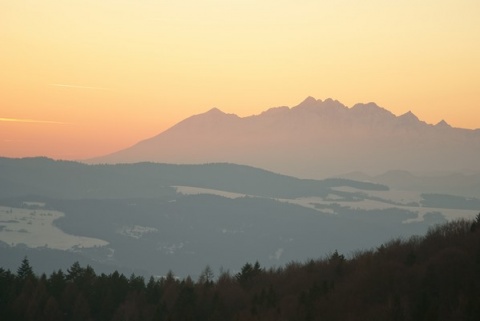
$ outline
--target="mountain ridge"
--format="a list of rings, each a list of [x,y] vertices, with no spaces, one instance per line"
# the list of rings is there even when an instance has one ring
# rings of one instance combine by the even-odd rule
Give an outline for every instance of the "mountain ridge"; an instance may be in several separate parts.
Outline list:
[[[398,116],[373,102],[356,104],[350,108],[333,99],[323,100],[308,97],[299,104],[290,108],[286,106],[270,108],[260,114],[243,117],[225,113],[217,108],[187,118],[155,136],[141,141],[130,147],[111,154],[85,161],[89,163],[128,163],[146,161],[184,164],[189,163],[227,162],[248,165],[303,178],[323,178],[358,170],[369,173],[377,173],[395,169],[401,169],[411,171],[438,170],[480,169],[480,130],[455,128],[442,121],[435,125],[424,122],[410,111]]]
[[[385,185],[340,178],[333,178],[321,180],[301,179],[272,172],[249,166],[226,163],[216,163],[191,165],[151,163],[147,162],[131,164],[103,165],[89,165],[71,161],[58,161],[44,157],[26,158],[17,159],[0,157],[0,196],[5,197],[15,197],[31,195],[38,195],[46,197],[69,198],[108,198],[115,194],[115,198],[124,197],[158,197],[164,194],[170,196],[173,186],[186,186],[213,189],[261,197],[272,197],[276,198],[325,195],[331,192],[332,188],[344,186],[366,190],[384,191],[389,189]]]

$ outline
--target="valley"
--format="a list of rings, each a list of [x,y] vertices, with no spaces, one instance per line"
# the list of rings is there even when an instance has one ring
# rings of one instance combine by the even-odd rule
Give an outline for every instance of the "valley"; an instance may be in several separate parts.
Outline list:
[[[479,198],[424,192],[395,190],[381,184],[347,179],[303,180],[250,167],[232,164],[176,165],[147,163],[116,165],[89,165],[73,162],[55,161],[43,158],[29,159],[5,159],[0,159],[0,190],[3,196],[0,200],[0,237],[0,254],[6,258],[4,265],[13,268],[19,261],[14,259],[28,255],[46,273],[61,263],[68,267],[72,259],[100,270],[116,269],[135,272],[140,275],[166,275],[170,270],[181,276],[196,276],[207,264],[217,271],[222,269],[236,272],[245,262],[258,261],[266,267],[280,266],[292,261],[302,261],[323,256],[338,250],[348,257],[359,251],[374,247],[393,238],[403,239],[415,235],[423,235],[432,226],[460,218],[473,219],[477,213]],[[57,259],[51,262],[41,260],[46,255],[54,255]],[[446,206],[442,200],[449,200]]]

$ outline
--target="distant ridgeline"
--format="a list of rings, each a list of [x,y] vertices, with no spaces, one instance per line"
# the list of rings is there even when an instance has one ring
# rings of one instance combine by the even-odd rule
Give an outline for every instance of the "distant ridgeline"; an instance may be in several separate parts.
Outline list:
[[[174,186],[187,186],[212,189],[262,197],[289,198],[315,196],[324,196],[331,192],[332,188],[344,186],[366,190],[372,190],[377,191],[388,190],[388,186],[367,182],[362,182],[345,179],[330,179],[320,180],[300,179],[246,166],[225,163],[194,165],[184,165],[149,163],[106,165],[86,165],[81,163],[68,161],[56,161],[46,158],[28,158],[20,159],[0,158],[0,196],[5,198],[29,195],[37,195],[55,198],[80,199],[85,198],[131,198],[138,197],[147,198],[170,197],[175,194]]]
[[[373,250],[361,251],[348,258],[336,251],[320,259],[307,261],[303,263],[292,262],[282,267],[266,269],[258,263],[245,263],[238,273],[230,274],[227,270],[217,275],[207,265],[197,279],[176,277],[172,271],[161,277],[147,279],[133,274],[126,276],[118,272],[98,274],[91,266],[82,267],[77,261],[65,271],[57,270],[49,275],[36,276],[28,258],[24,258],[15,274],[0,267],[0,308],[2,320],[232,320],[467,320],[480,320],[480,213],[474,221],[459,220],[431,228],[425,236],[391,240]]]
[[[391,170],[404,170],[412,172],[446,172],[467,170],[480,172],[480,129],[474,130],[450,127],[444,120],[434,125],[420,120],[411,111],[399,116],[373,103],[359,103],[350,108],[333,99],[319,100],[309,97],[297,106],[272,108],[258,115],[243,117],[225,113],[215,108],[202,114],[192,116],[153,137],[145,139],[130,147],[98,158],[86,160],[90,163],[132,163],[146,161],[169,163],[201,163],[224,162],[248,165],[298,177],[319,179],[357,171],[375,175]]]

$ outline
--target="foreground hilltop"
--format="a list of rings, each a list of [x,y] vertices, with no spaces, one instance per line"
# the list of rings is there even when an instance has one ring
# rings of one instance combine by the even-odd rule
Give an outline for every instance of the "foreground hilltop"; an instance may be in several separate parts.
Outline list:
[[[453,128],[443,120],[434,126],[421,121],[411,112],[398,116],[373,103],[357,104],[350,108],[331,98],[324,101],[309,97],[297,106],[272,108],[260,114],[243,118],[233,114],[227,114],[216,108],[204,113],[190,117],[154,137],[142,141],[131,147],[106,156],[89,160],[90,163],[130,163],[144,161],[175,163],[196,163],[227,162],[254,166],[297,177],[320,178],[356,171],[377,174],[394,169],[413,171],[425,171],[480,170],[480,130]]]

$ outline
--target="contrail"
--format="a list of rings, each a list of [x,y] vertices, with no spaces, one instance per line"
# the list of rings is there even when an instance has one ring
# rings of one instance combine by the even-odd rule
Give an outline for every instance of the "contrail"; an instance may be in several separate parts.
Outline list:
[[[101,90],[113,91],[111,90],[114,90],[110,88],[100,87],[83,86],[79,85],[61,84],[49,84],[49,86],[62,87],[70,88],[83,89]]]
[[[43,120],[28,119],[16,118],[0,118],[0,122],[12,122],[31,123],[39,123],[52,124],[56,124],[65,125],[70,123],[68,123],[55,121]]]

